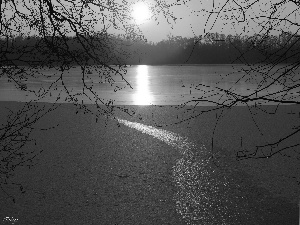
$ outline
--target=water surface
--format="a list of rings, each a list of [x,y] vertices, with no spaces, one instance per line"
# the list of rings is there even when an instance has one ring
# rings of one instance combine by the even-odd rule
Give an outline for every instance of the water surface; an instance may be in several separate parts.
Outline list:
[[[249,68],[241,65],[174,65],[156,66],[140,65],[127,68],[127,72],[120,71],[123,77],[108,72],[90,68],[90,72],[83,74],[79,67],[75,67],[63,73],[54,69],[46,69],[32,72],[37,76],[23,82],[26,86],[26,91],[16,88],[12,82],[8,82],[6,77],[1,77],[0,88],[0,101],[24,101],[35,100],[41,102],[69,102],[76,101],[93,104],[96,100],[99,104],[132,105],[176,105],[180,104],[197,105],[204,105],[229,104],[234,101],[236,97],[247,96],[267,96],[273,98],[295,100],[299,99],[299,71],[295,71],[295,76],[286,77],[286,80],[279,79],[275,81],[283,72],[281,67],[271,68],[263,67],[258,71],[249,72]],[[260,224],[267,219],[272,222],[272,212],[267,208],[260,205],[264,204],[271,209],[280,207],[270,205],[273,200],[268,200],[269,196],[261,196],[252,192],[257,189],[251,188],[237,180],[239,173],[230,174],[215,166],[207,146],[194,144],[191,140],[176,133],[129,121],[120,118],[119,122],[129,127],[150,135],[173,147],[181,153],[182,157],[176,161],[173,170],[173,179],[177,188],[174,198],[176,205],[177,212],[190,224]],[[287,89],[296,85],[293,91],[282,93],[281,90]],[[41,97],[37,98],[32,92],[39,93]],[[71,100],[67,94],[68,93],[75,98]],[[276,215],[275,220],[281,216]]]
[[[111,73],[105,70],[90,69],[84,75],[79,67],[74,67],[62,73],[55,69],[45,69],[32,72],[36,74],[41,73],[35,78],[30,78],[25,82],[27,90],[26,92],[16,88],[13,82],[9,83],[7,77],[1,77],[0,90],[0,100],[5,101],[26,101],[36,99],[41,102],[55,102],[60,95],[58,102],[69,102],[73,100],[67,97],[67,93],[74,95],[78,101],[90,104],[95,102],[97,95],[99,104],[131,105],[177,105],[181,104],[196,105],[206,105],[229,104],[233,102],[237,97],[246,96],[256,97],[265,96],[272,98],[291,100],[299,99],[300,70],[295,70],[293,75],[286,76],[285,80],[281,79],[275,80],[287,69],[282,66],[273,67],[267,66],[257,66],[249,72],[249,66],[239,65],[165,65],[159,66],[138,65],[127,68],[126,72],[122,70],[120,72],[123,76],[123,78],[117,74]],[[30,90],[44,96],[38,99]],[[280,92],[287,89],[294,86],[293,90]],[[262,105],[267,103],[259,101]],[[50,91],[46,92],[50,86]],[[253,100],[250,104],[255,104]]]

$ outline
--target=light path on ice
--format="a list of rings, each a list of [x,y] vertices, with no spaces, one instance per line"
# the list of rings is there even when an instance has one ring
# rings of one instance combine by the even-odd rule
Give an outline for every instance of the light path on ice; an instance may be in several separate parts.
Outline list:
[[[177,212],[183,217],[188,224],[196,224],[200,223],[209,224],[229,224],[233,221],[227,221],[228,217],[238,217],[242,216],[245,218],[249,216],[248,211],[241,210],[241,212],[238,212],[236,202],[241,202],[240,200],[233,202],[229,198],[228,194],[231,190],[228,185],[228,181],[226,177],[222,177],[214,175],[215,171],[210,166],[210,160],[206,156],[209,154],[207,149],[203,144],[201,147],[196,145],[187,138],[176,133],[135,122],[131,122],[123,119],[117,118],[118,122],[126,126],[137,130],[145,134],[150,135],[155,138],[178,150],[182,156],[178,159],[173,167],[173,179],[178,189],[174,197]],[[228,210],[228,206],[235,208],[235,212],[233,216]],[[200,153],[203,158],[195,157],[194,152]],[[220,206],[223,202],[227,202],[224,206]],[[243,204],[237,203],[244,209]],[[225,191],[223,190],[225,186]]]
[[[189,150],[196,147],[195,146],[195,145],[186,138],[183,137],[178,134],[166,130],[160,129],[150,126],[135,122],[131,122],[129,121],[117,118],[118,122],[127,126],[131,128],[133,128],[143,133],[150,135],[179,150],[181,154],[186,155],[190,153]]]

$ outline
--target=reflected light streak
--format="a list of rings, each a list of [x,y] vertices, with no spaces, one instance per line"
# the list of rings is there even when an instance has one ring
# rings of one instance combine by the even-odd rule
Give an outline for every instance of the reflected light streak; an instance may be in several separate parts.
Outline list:
[[[133,98],[135,106],[136,105],[148,105],[153,104],[153,96],[150,91],[149,88],[149,83],[148,66],[146,65],[140,65],[137,67],[136,80],[136,89],[137,87],[136,94],[135,92]]]
[[[240,191],[238,183],[231,182],[223,170],[215,166],[215,159],[212,159],[211,152],[207,149],[205,145],[198,146],[187,138],[176,133],[135,122],[131,122],[123,119],[117,118],[118,122],[128,127],[132,128],[149,135],[179,150],[181,156],[173,167],[172,175],[172,179],[175,183],[177,190],[174,197],[176,204],[176,210],[186,222],[186,224],[205,224],[209,225],[220,224],[245,224],[241,221],[250,221],[246,224],[255,224],[255,217],[248,205],[247,199]]]

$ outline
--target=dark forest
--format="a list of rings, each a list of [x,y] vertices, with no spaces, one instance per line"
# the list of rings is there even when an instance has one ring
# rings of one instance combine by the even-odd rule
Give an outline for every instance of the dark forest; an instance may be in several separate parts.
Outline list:
[[[251,64],[263,62],[266,63],[270,62],[278,64],[285,63],[292,63],[298,60],[298,50],[300,46],[299,36],[288,32],[283,32],[279,35],[262,35],[256,34],[251,36],[227,35],[216,33],[210,33],[204,36],[189,38],[178,36],[169,36],[167,40],[163,40],[157,43],[148,42],[143,38],[127,38],[121,35],[116,36],[114,35],[100,33],[92,36],[70,37],[45,37],[41,38],[36,36],[25,37],[19,36],[0,40],[1,53],[0,54],[2,66],[21,65],[29,66],[51,64],[52,61],[54,67],[56,62],[63,62],[67,65],[74,64],[87,64],[91,65],[101,62],[108,64],[128,65],[141,64],[156,65],[171,64]],[[93,60],[90,54],[99,56],[97,62]]]

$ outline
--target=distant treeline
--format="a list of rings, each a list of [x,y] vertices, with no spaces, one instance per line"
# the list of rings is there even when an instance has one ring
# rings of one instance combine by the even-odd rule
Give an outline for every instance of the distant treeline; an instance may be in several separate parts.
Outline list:
[[[296,36],[291,33],[283,33],[277,36],[263,36],[257,35],[249,36],[227,35],[216,33],[211,33],[202,38],[202,36],[195,38],[185,38],[178,36],[171,36],[168,40],[164,40],[155,44],[153,43],[136,43],[131,46],[131,52],[139,52],[139,54],[133,55],[132,63],[155,64],[180,64],[184,63],[195,64],[217,64],[240,63],[253,63],[272,62],[276,63],[299,62],[300,60],[300,37]]]
[[[43,64],[94,64],[170,64],[217,64],[240,63],[259,63],[268,62],[281,63],[300,62],[300,48],[299,37],[291,33],[284,33],[277,36],[271,35],[267,36],[255,35],[251,36],[227,35],[216,33],[211,33],[203,37],[188,38],[177,36],[169,36],[167,40],[163,40],[157,43],[152,43],[146,42],[141,39],[135,40],[121,36],[106,35],[100,34],[92,36],[70,37],[23,37],[19,36],[14,38],[0,39],[1,55],[0,61],[1,65],[22,64],[22,65]]]

